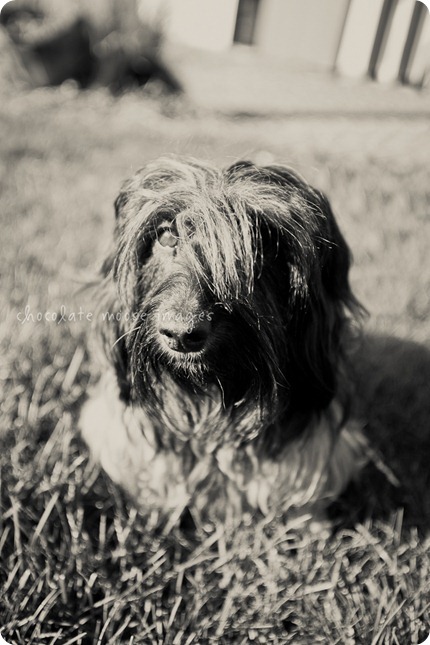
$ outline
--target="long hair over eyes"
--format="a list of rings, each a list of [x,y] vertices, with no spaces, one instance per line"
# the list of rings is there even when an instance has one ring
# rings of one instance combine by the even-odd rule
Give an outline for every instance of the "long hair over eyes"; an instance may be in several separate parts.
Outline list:
[[[99,297],[102,307],[131,315],[151,306],[151,292],[158,287],[156,277],[145,283],[145,264],[150,256],[157,223],[166,219],[174,222],[181,245],[181,263],[211,304],[225,311],[234,340],[230,352],[223,355],[235,379],[242,370],[242,388],[235,387],[221,374],[221,385],[231,389],[230,404],[248,404],[251,397],[260,399],[260,405],[270,410],[267,419],[287,418],[292,428],[306,425],[310,415],[327,407],[336,394],[347,409],[346,379],[341,378],[346,366],[352,331],[360,314],[360,306],[349,287],[350,252],[336,222],[327,198],[288,168],[280,165],[260,167],[248,162],[239,162],[222,171],[192,159],[167,158],[149,164],[125,183],[115,203],[116,227],[113,249],[103,264]],[[150,343],[143,326],[123,319],[102,322],[98,319],[96,331],[103,354],[116,371],[122,395],[126,399],[134,387],[139,386],[138,374],[145,371],[145,363],[133,368],[130,360],[137,343]],[[154,370],[154,354],[148,349],[148,369]],[[221,360],[214,360],[213,370],[223,372]],[[148,376],[143,382],[149,388],[151,380]]]

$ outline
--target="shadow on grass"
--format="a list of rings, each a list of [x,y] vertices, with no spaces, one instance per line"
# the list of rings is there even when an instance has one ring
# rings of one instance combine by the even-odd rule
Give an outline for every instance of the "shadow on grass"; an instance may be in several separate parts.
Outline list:
[[[430,528],[430,351],[427,347],[413,342],[380,335],[370,335],[365,338],[355,360],[358,413],[366,422],[366,433],[372,447],[381,456],[382,468],[375,463],[369,464],[356,484],[352,484],[335,507],[334,511],[347,511],[353,521],[369,517],[386,519],[392,511],[403,508],[403,527],[416,526],[420,532],[426,533]]]

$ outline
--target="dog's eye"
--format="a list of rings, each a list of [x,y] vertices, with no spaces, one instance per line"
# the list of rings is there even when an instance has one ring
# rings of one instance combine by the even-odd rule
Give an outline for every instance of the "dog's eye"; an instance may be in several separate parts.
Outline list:
[[[164,247],[168,247],[173,248],[177,246],[178,240],[177,236],[175,236],[170,227],[160,227],[157,232],[157,240],[160,245]]]

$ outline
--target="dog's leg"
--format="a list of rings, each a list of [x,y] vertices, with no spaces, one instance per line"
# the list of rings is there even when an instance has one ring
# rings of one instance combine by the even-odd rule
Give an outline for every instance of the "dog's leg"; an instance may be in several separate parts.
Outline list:
[[[115,375],[108,373],[100,379],[82,408],[79,425],[82,436],[89,448],[93,459],[100,464],[114,482],[120,484],[135,498],[139,492],[138,487],[139,475],[145,463],[149,462],[154,456],[154,448],[144,438],[138,427],[133,414],[132,408],[121,401]]]
[[[92,458],[99,463],[113,481],[124,489],[141,508],[147,510],[153,508],[161,509],[168,514],[184,508],[188,504],[189,496],[183,463],[178,455],[172,451],[162,450],[157,447],[153,426],[150,419],[141,408],[128,405],[121,400],[114,372],[104,375],[94,389],[82,409],[79,425],[82,436],[89,448]]]

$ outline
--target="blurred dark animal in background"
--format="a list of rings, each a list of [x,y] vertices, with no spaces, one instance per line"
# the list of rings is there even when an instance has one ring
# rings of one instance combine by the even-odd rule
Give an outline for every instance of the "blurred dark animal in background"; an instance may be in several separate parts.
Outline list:
[[[32,86],[57,86],[68,80],[75,81],[81,89],[92,85],[109,87],[114,94],[135,87],[142,87],[150,80],[159,80],[167,91],[177,93],[182,91],[182,85],[168,65],[164,62],[161,52],[161,38],[151,32],[151,28],[143,24],[135,14],[135,21],[113,20],[106,34],[101,33],[87,16],[80,15],[53,30],[43,28],[49,22],[49,17],[42,8],[13,0],[5,5],[1,11],[0,22],[8,34],[11,44],[27,74]],[[135,11],[135,4],[128,2],[123,11]]]
[[[42,12],[33,10],[30,6],[17,6],[12,2],[4,6],[1,14],[0,21],[8,33],[17,53],[31,80],[36,86],[45,85],[59,85],[69,79],[77,82],[80,87],[86,88],[93,79],[97,63],[96,58],[92,51],[90,33],[90,27],[86,20],[80,18],[54,35],[29,42],[26,36],[26,29],[32,22],[41,23],[45,17]]]

